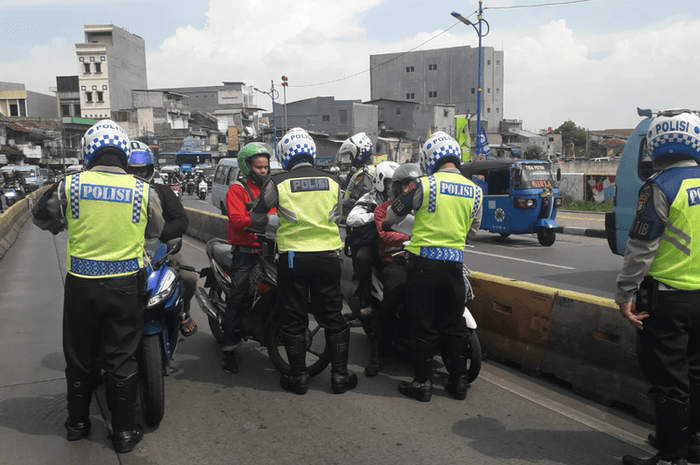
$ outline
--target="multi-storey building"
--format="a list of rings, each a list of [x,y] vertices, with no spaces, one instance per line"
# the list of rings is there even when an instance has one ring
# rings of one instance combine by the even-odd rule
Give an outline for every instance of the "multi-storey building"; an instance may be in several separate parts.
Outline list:
[[[79,71],[78,78],[81,117],[95,119],[110,118],[113,111],[132,107],[132,89],[147,89],[145,42],[143,38],[116,26],[110,25],[84,25],[85,43],[75,43]]]
[[[454,104],[456,113],[471,115],[470,120],[473,124],[472,133],[476,130],[477,112],[479,49],[467,46],[402,53],[370,55],[371,100],[384,99],[409,101],[430,104]],[[497,51],[492,47],[482,47],[482,126],[488,131],[498,130],[500,120],[504,118],[503,111],[504,58],[503,51]]]
[[[0,114],[10,117],[33,117],[54,118],[57,116],[56,97],[25,90],[25,84],[5,82],[0,82]]]

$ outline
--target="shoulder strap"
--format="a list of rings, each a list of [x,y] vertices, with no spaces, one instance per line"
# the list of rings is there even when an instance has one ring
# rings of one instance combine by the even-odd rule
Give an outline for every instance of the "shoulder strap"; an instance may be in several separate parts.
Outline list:
[[[252,191],[249,186],[246,179],[244,178],[245,179],[235,181],[234,184],[238,184],[243,186],[246,190],[251,200],[251,201],[255,201],[256,197],[253,195]]]

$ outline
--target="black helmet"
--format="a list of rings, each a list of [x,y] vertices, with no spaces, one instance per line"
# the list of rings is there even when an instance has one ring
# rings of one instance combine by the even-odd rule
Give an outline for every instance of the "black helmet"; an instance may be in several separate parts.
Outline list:
[[[392,192],[394,197],[401,195],[403,189],[409,182],[421,177],[422,173],[419,165],[409,163],[401,165],[397,168],[392,177]]]

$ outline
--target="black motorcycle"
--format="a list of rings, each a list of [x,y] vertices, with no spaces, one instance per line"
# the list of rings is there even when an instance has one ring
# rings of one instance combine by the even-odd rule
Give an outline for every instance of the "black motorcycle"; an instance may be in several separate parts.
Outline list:
[[[251,274],[247,308],[242,324],[241,335],[242,340],[254,340],[267,348],[269,358],[276,369],[283,374],[292,375],[280,334],[281,324],[276,306],[277,290],[277,274],[276,233],[279,222],[278,217],[272,214],[265,232],[253,231],[258,237],[263,245],[258,263]],[[215,238],[207,241],[206,250],[211,266],[200,271],[200,277],[206,277],[205,286],[197,289],[195,296],[201,308],[207,316],[210,328],[215,339],[221,344],[224,339],[223,325],[227,298],[230,292],[231,280],[229,274],[232,257],[231,246],[226,240]],[[314,376],[322,372],[330,362],[330,349],[326,344],[325,335],[321,333],[321,327],[310,313],[309,318],[309,327],[306,332],[307,362],[307,370],[310,376]]]

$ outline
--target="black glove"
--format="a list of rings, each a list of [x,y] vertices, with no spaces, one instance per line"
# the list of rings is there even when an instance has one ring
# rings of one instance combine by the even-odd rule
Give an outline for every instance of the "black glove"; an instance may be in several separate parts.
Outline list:
[[[382,224],[382,230],[385,232],[391,232],[393,231],[392,227],[393,223],[390,223],[389,220],[385,220]]]
[[[257,202],[253,200],[246,203],[246,207],[248,211],[252,211],[252,210],[255,206]]]

